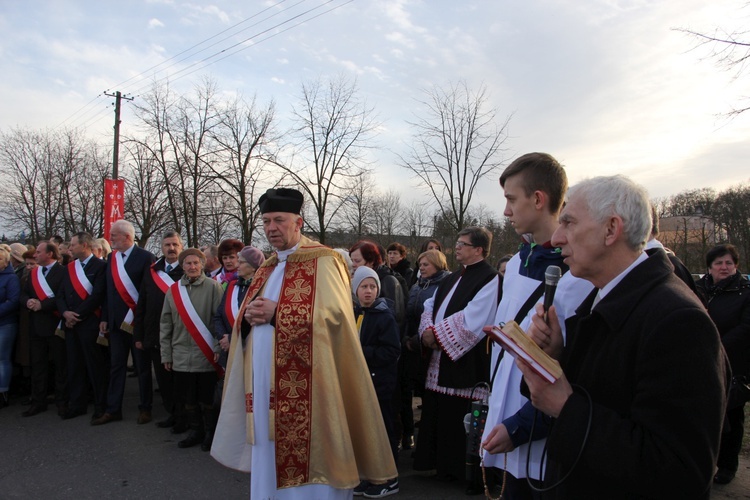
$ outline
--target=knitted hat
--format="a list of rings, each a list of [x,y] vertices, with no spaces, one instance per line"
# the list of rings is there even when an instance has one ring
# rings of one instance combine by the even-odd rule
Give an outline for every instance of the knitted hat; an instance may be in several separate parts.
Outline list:
[[[256,269],[257,269],[264,263],[265,259],[263,252],[259,249],[255,247],[251,246],[245,246],[239,253],[242,258],[251,266]]]
[[[379,278],[377,274],[374,270],[369,267],[365,266],[360,266],[355,270],[352,280],[352,289],[355,294],[357,293],[357,290],[362,281],[366,278],[374,278],[379,292],[381,286]]]
[[[191,255],[198,256],[203,265],[205,266],[206,259],[205,254],[196,248],[187,248],[180,253],[178,257],[178,261],[180,266],[182,267],[184,262],[185,258]]]
[[[299,215],[300,213],[304,198],[301,192],[295,189],[285,188],[280,188],[276,189],[269,189],[259,199],[258,205],[262,214],[270,212],[284,212],[293,213]]]

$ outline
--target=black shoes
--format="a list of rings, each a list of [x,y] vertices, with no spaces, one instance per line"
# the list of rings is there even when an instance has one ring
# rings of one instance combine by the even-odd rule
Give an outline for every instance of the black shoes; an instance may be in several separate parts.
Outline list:
[[[717,484],[727,484],[731,482],[735,477],[736,471],[728,469],[719,468],[716,473],[713,480]]]
[[[167,419],[160,421],[156,423],[156,426],[160,428],[170,428],[175,426],[175,419],[173,415],[170,415]]]
[[[47,410],[46,404],[45,406],[37,405],[33,405],[27,410],[22,413],[23,418],[24,417],[29,417],[34,416],[38,414]]]
[[[85,415],[87,413],[86,409],[82,409],[70,408],[60,417],[64,420],[68,420],[79,416]]]

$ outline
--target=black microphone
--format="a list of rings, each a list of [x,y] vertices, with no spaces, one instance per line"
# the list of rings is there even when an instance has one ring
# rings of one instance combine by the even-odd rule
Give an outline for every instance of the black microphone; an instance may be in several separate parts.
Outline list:
[[[545,284],[543,308],[544,310],[544,321],[547,322],[547,313],[549,309],[553,304],[555,294],[557,286],[562,274],[561,268],[559,266],[551,265],[547,267],[545,274]]]

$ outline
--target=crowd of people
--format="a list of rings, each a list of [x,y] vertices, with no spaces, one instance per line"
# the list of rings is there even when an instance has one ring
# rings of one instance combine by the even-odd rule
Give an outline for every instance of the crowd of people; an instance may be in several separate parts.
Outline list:
[[[709,498],[712,482],[724,484],[735,478],[742,441],[750,359],[750,282],[738,271],[739,255],[731,244],[718,245],[706,255],[706,274],[696,283],[677,257],[658,243],[658,220],[643,188],[622,176],[596,177],[569,188],[564,168],[549,154],[531,153],[512,161],[499,179],[506,201],[505,213],[521,240],[517,251],[489,264],[492,234],[482,226],[462,229],[450,250],[459,268],[451,273],[441,241],[425,240],[412,266],[405,245],[362,240],[347,249],[330,249],[302,235],[302,193],[293,189],[270,189],[258,200],[265,235],[274,252],[267,254],[234,238],[199,248],[184,248],[179,232],[164,233],[159,258],[136,245],[133,225],[123,219],[112,226],[108,243],[82,231],[66,242],[41,241],[33,248],[17,243],[0,248],[0,407],[8,406],[11,383],[22,393],[24,379],[29,381],[26,418],[44,412],[52,400],[63,420],[85,415],[93,402],[92,426],[123,420],[123,397],[130,359],[139,388],[138,425],[152,421],[154,374],[167,417],[156,425],[186,436],[177,443],[181,449],[198,445],[224,465],[251,473],[251,498],[380,498],[400,491],[396,467],[401,449],[413,449],[413,469],[436,472],[435,480],[465,482],[467,495],[502,491],[503,498]],[[554,384],[489,340],[488,328],[514,321],[563,369]],[[486,402],[488,410],[478,460],[467,464],[465,414],[475,400]],[[562,270],[555,296],[544,302],[546,272],[551,265]],[[415,423],[412,398],[421,397],[421,418]]]

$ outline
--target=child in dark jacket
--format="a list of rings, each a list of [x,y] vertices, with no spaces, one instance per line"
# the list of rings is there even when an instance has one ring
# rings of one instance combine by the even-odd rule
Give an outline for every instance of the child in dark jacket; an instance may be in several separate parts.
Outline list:
[[[361,266],[355,271],[352,281],[352,289],[356,297],[354,310],[364,356],[368,366],[376,393],[386,429],[395,458],[397,458],[399,436],[396,435],[394,422],[395,414],[392,404],[397,383],[397,364],[400,353],[400,339],[399,329],[394,316],[385,299],[379,298],[380,284],[377,272],[366,266]],[[369,498],[377,498],[398,492],[398,478],[394,478],[384,484],[373,485],[363,481],[355,490],[354,495],[364,495]]]

